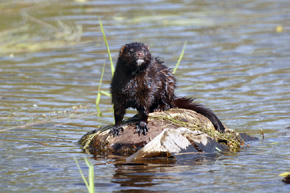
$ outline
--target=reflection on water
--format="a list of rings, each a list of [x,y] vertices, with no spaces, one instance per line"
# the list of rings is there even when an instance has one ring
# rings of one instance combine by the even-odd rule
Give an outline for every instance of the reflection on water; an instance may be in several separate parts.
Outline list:
[[[76,143],[83,134],[99,126],[113,123],[111,102],[107,96],[102,96],[100,106],[103,116],[98,118],[94,105],[99,80],[103,63],[109,64],[105,47],[98,24],[98,18],[102,18],[114,62],[122,44],[134,41],[140,41],[148,43],[153,54],[166,61],[167,66],[173,67],[177,61],[185,39],[188,43],[183,60],[176,74],[178,82],[177,96],[190,96],[213,109],[229,128],[260,137],[260,127],[265,134],[265,141],[251,143],[249,148],[245,148],[236,155],[223,155],[212,158],[189,159],[177,164],[156,164],[134,165],[119,164],[112,158],[101,158],[90,161],[95,164],[96,190],[105,192],[120,191],[150,191],[239,192],[252,191],[275,192],[286,192],[287,188],[280,180],[278,174],[289,171],[290,159],[289,148],[290,130],[285,128],[290,126],[289,106],[290,92],[290,68],[289,3],[285,0],[266,2],[261,0],[232,2],[202,1],[149,1],[145,2],[119,1],[26,1],[0,2],[0,64],[0,110],[1,187],[4,192],[16,191],[21,192],[87,192],[73,158],[77,157],[85,173],[87,168],[82,160],[84,156],[92,157],[82,153]],[[111,75],[109,66],[107,66],[102,87],[103,91],[108,91]],[[131,117],[133,112],[126,114]]]

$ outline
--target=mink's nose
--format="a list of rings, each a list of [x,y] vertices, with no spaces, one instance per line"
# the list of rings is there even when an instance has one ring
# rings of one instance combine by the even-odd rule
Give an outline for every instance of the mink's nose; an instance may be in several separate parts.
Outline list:
[[[143,52],[139,52],[137,53],[138,57],[143,57],[144,55],[144,53]]]

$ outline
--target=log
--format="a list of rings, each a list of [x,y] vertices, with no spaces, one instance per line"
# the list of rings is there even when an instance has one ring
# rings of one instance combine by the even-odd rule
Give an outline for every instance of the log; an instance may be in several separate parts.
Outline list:
[[[130,118],[122,123],[124,130],[121,134],[115,137],[109,134],[109,132],[113,125],[105,126],[87,133],[78,142],[83,150],[96,156],[101,155],[114,155],[129,156],[127,159],[128,162],[141,162],[147,159],[163,158],[167,159],[171,158],[175,160],[179,157],[186,154],[192,154],[196,155],[205,154],[212,154],[224,151],[229,151],[234,152],[238,151],[245,141],[252,140],[257,140],[258,138],[247,136],[249,135],[236,133],[234,130],[228,129],[222,134],[215,130],[213,125],[206,117],[191,110],[183,109],[171,109],[167,111],[150,113],[149,115],[148,124],[149,131],[146,136],[135,133],[135,126],[139,121],[137,116]]]

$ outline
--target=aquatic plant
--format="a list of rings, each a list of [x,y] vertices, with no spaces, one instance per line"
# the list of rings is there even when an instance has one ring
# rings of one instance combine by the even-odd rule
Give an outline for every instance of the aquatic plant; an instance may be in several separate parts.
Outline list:
[[[56,20],[56,23],[48,23],[48,22],[35,17],[25,12],[23,14],[24,23],[16,28],[8,29],[0,31],[0,54],[8,54],[13,57],[15,53],[24,52],[33,52],[45,49],[53,49],[64,46],[69,45],[73,45],[79,43],[83,33],[83,29],[82,25],[78,24],[67,24],[60,20]]]
[[[84,182],[85,183],[89,193],[95,193],[94,180],[95,177],[94,172],[94,168],[92,164],[90,163],[86,157],[84,157],[85,162],[89,169],[88,174],[89,172],[88,178],[88,182],[86,179],[80,167],[76,158],[74,158],[74,159],[76,163],[82,178]]]
[[[98,93],[96,99],[96,107],[98,114],[98,116],[101,116],[101,111],[99,107],[99,104],[101,96],[101,86],[103,78],[105,66],[105,63],[104,63],[101,76],[100,81],[98,88]]]
[[[185,50],[187,43],[187,41],[185,41],[182,51],[178,60],[176,64],[175,68],[174,68],[172,73],[175,74],[176,70],[177,70],[180,63],[184,55]]]
[[[107,50],[108,56],[110,61],[112,76],[114,75],[114,70],[115,72],[114,66],[114,62],[113,64],[112,58],[111,56],[109,47],[106,35],[102,24],[101,19],[99,19],[100,26],[102,33],[103,37]]]

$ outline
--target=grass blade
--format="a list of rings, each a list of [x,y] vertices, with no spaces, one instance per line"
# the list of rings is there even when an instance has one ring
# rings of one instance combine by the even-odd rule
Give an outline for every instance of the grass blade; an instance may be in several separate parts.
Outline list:
[[[102,91],[101,89],[101,94],[102,94],[106,96],[111,97],[111,93],[106,91]]]
[[[93,165],[89,162],[87,158],[85,157],[84,159],[86,163],[89,168],[89,192],[91,193],[95,193],[94,186],[94,169]]]
[[[74,156],[74,159],[76,163],[82,178],[85,183],[88,190],[89,192],[90,190],[89,185],[86,179],[83,174],[81,169],[76,158]]]
[[[105,32],[104,31],[103,26],[100,18],[99,21],[103,37],[107,50],[110,61],[111,66],[112,76],[114,75],[114,70],[115,72],[114,66],[110,52],[109,46],[108,43]]]
[[[101,86],[103,78],[105,67],[105,63],[104,63],[101,76],[99,85],[98,89],[98,93],[96,99],[96,107],[98,112],[98,116],[102,115],[101,114],[101,112],[99,106],[101,95]]]
[[[284,177],[288,176],[289,174],[290,176],[290,173],[289,172],[285,172],[280,174],[279,175],[279,176]]]
[[[172,73],[175,74],[176,71],[183,57],[187,42],[186,40],[183,47],[183,48],[177,63],[175,67],[176,68],[174,68]]]

